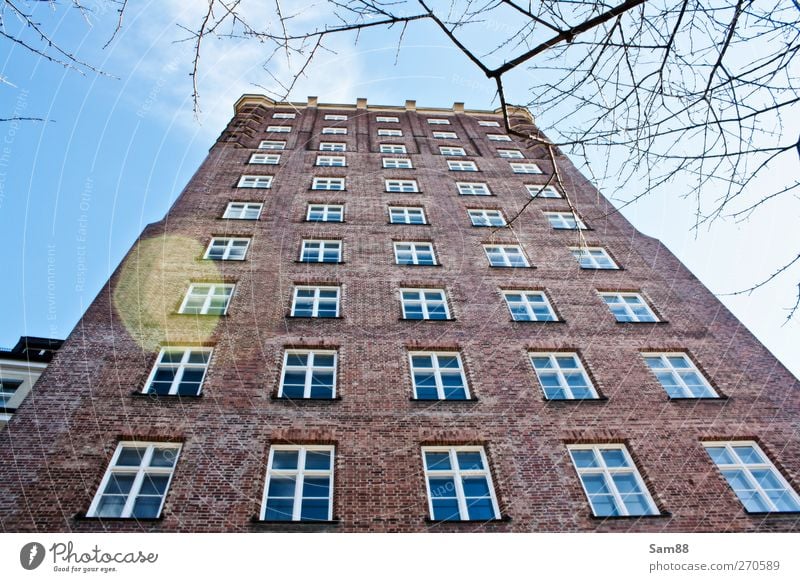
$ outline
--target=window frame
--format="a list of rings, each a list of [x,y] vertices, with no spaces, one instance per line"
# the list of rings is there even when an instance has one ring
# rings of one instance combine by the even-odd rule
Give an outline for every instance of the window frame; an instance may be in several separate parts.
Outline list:
[[[236,187],[238,188],[259,189],[269,189],[272,187],[274,176],[270,175],[243,174],[241,175]]]
[[[262,165],[278,165],[280,162],[281,154],[272,154],[260,153],[256,152],[256,153],[251,154],[247,164]]]
[[[17,378],[6,377],[8,378],[0,378],[0,409],[7,408],[8,404],[15,396],[24,383],[24,381]],[[2,420],[1,416],[0,420]]]
[[[560,199],[564,197],[553,185],[546,185],[524,184],[526,190],[532,198],[551,199]],[[532,190],[534,189],[538,190],[534,193]],[[544,194],[545,192],[551,193],[553,194]]]
[[[401,307],[402,319],[412,321],[449,321],[453,319],[451,315],[446,290],[443,288],[428,288],[406,287],[398,288]],[[441,303],[444,307],[444,318],[434,318],[430,317],[431,312],[426,295],[428,293],[435,293],[439,294],[439,299],[429,301],[435,304]],[[410,304],[420,304],[422,317],[418,318],[414,317],[409,317],[407,311],[407,301]],[[418,298],[408,300],[404,297],[404,293],[418,293]]]
[[[158,396],[175,396],[184,397],[201,396],[203,389],[203,384],[207,376],[214,348],[206,346],[175,346],[169,345],[161,347],[142,390],[141,394],[150,394]],[[203,373],[198,385],[197,394],[178,395],[178,391],[186,369],[202,369]],[[175,369],[175,374],[167,394],[161,394],[150,390],[160,366],[167,368]],[[165,363],[161,361],[166,352],[184,350],[179,364]],[[192,352],[202,352],[206,354],[206,361],[202,365],[188,362]]]
[[[526,289],[522,290],[512,289],[501,289],[502,294],[510,315],[513,321],[534,322],[560,321],[558,315],[552,305],[545,291],[538,289]],[[529,317],[526,319],[518,319],[515,315],[508,297],[508,295],[522,295],[525,300],[518,302],[513,302],[524,306],[526,313]],[[531,302],[527,295],[538,295],[544,300],[540,302],[548,311],[549,319],[540,319],[535,312]]]
[[[478,120],[478,125],[482,127],[500,127],[500,125],[497,121],[487,120]]]
[[[340,126],[326,126],[321,129],[320,135],[348,135],[348,128]]]
[[[688,353],[675,351],[663,352],[648,351],[640,353],[644,359],[647,367],[670,399],[718,399],[721,397],[709,381],[697,366]],[[695,395],[679,371],[688,371],[696,374],[705,390],[704,395]],[[681,391],[681,395],[672,395],[659,376],[659,372],[670,374],[675,384]],[[684,359],[690,364],[691,368],[676,368],[669,359],[679,357]],[[649,363],[648,358],[660,358],[662,366],[655,368]]]
[[[295,484],[291,519],[269,520],[270,522],[283,523],[301,522],[306,523],[321,523],[333,521],[334,478],[336,459],[336,445],[310,444],[272,444],[269,449],[264,489],[259,517],[261,521],[266,521],[267,510],[269,499],[269,486],[274,475],[294,477]],[[321,477],[328,477],[328,511],[326,520],[302,519],[303,488],[306,476]],[[297,469],[273,469],[274,452],[283,450],[297,451]],[[306,458],[309,451],[329,451],[330,469],[305,469]],[[314,497],[310,499],[325,499]]]
[[[284,350],[277,398],[282,399],[301,400],[335,400],[337,397],[338,379],[338,350],[334,349],[293,348]],[[303,391],[303,397],[292,397],[284,396],[284,389],[285,381],[288,365],[288,359],[290,354],[304,354],[308,356],[306,365],[302,367],[305,371]],[[313,375],[316,368],[314,362],[318,354],[321,355],[333,355],[332,377],[331,396],[326,398],[314,397],[311,396],[311,391],[313,387]],[[330,370],[328,366],[319,368],[323,370]],[[298,366],[291,366],[291,368],[301,368]]]
[[[590,270],[603,270],[607,271],[614,270],[621,270],[621,267],[617,263],[605,249],[604,247],[596,247],[586,246],[584,247],[568,247],[572,255],[578,263],[581,269]],[[600,264],[591,251],[601,251],[603,255],[613,266],[607,267],[600,266]],[[592,266],[586,266],[582,260],[583,257],[588,258]],[[576,255],[576,253],[581,253],[581,256]]]
[[[339,264],[343,263],[343,241],[336,239],[302,239],[299,262],[306,263]],[[324,260],[325,243],[336,243],[338,246],[338,260],[334,261],[326,261]],[[319,243],[318,256],[318,260],[304,260],[303,258],[306,253],[306,246],[310,243]]]
[[[378,123],[399,123],[399,117],[393,116],[376,116],[375,122]]]
[[[340,318],[341,310],[341,286],[325,285],[294,285],[292,296],[292,303],[290,311],[290,317],[316,319],[333,319]],[[336,307],[334,316],[320,316],[319,313],[321,298],[320,296],[322,291],[336,291],[335,303]],[[298,296],[298,291],[314,290],[313,298],[311,298],[311,315],[296,315]]]
[[[500,209],[487,209],[483,208],[479,209],[473,208],[466,209],[472,226],[479,227],[491,227],[498,228],[507,226],[507,222],[502,210]],[[492,224],[490,219],[487,213],[496,213],[502,222],[502,224]],[[473,213],[480,213],[480,216],[487,222],[484,224],[476,224],[475,219],[477,215]]]
[[[389,213],[389,223],[392,224],[421,225],[427,225],[428,223],[424,207],[420,206],[402,206],[388,205]],[[423,222],[411,222],[409,219],[409,210],[418,210]],[[395,221],[394,219],[393,210],[399,211],[403,211],[402,213],[403,221]]]
[[[447,401],[467,401],[474,400],[469,385],[460,351],[414,350],[408,352],[408,356],[409,370],[411,378],[413,399],[417,400],[434,402]],[[455,357],[458,362],[458,370],[464,391],[464,398],[447,398],[445,392],[445,387],[442,377],[442,370],[448,371],[454,370],[454,368],[445,368],[439,365],[439,356]],[[415,370],[431,370],[431,375],[434,379],[437,397],[435,398],[420,398],[418,394],[418,388],[415,376]],[[414,368],[413,356],[431,357],[431,368]]]
[[[216,316],[227,315],[228,310],[232,299],[235,293],[236,283],[206,282],[190,282],[189,287],[186,292],[180,306],[178,313],[189,315],[205,315]],[[191,296],[193,289],[199,286],[206,286],[210,287],[209,293],[206,293],[203,305],[198,313],[184,311]],[[226,294],[227,300],[222,313],[208,313],[212,297],[218,297],[212,291],[218,287],[230,288],[230,293]]]
[[[322,222],[341,223],[345,221],[345,204],[307,203],[307,210],[305,218],[306,222]],[[322,207],[322,220],[313,220],[310,218],[313,207]],[[335,210],[339,209],[341,220],[329,220],[329,214]]]
[[[438,146],[439,152],[440,155],[447,156],[461,157],[467,155],[465,149],[459,146]]]
[[[530,268],[530,263],[521,245],[517,244],[509,244],[485,243],[482,245],[490,267],[495,268]],[[524,265],[516,265],[512,264],[508,257],[510,256],[506,251],[507,248],[515,248],[520,250],[519,255],[521,256],[525,263]],[[502,253],[505,264],[493,264],[491,256],[489,252],[489,248],[497,248],[502,249]]]
[[[395,264],[403,266],[435,266],[439,264],[432,242],[428,241],[393,241],[393,247],[395,258]],[[411,245],[410,251],[412,258],[412,263],[403,263],[399,262],[398,251],[397,245]],[[420,263],[418,255],[419,252],[416,247],[418,245],[428,245],[432,259],[432,263]]]
[[[377,137],[403,137],[403,133],[401,129],[385,128],[377,128]]]
[[[386,192],[397,193],[419,193],[420,191],[418,181],[415,179],[406,179],[386,178],[384,180]],[[396,183],[396,187],[392,185]]]
[[[565,351],[545,352],[532,350],[527,352],[528,358],[536,376],[544,399],[548,401],[576,401],[599,400],[600,396],[579,353]],[[564,393],[566,397],[560,398],[553,397],[548,394],[542,374],[535,364],[533,360],[543,358],[549,358],[549,366],[542,370],[554,373],[558,381],[558,390]],[[579,373],[590,396],[576,396],[564,370]],[[571,357],[577,364],[576,368],[563,368],[558,361],[558,357]],[[556,388],[551,386],[547,388]]]
[[[478,172],[479,170],[476,162],[469,160],[447,160],[448,171],[467,172]]]
[[[291,133],[292,127],[291,125],[269,125],[266,130],[267,133]]]
[[[615,318],[618,323],[658,323],[662,321],[652,308],[649,303],[640,292],[606,291],[598,291],[598,293],[608,309]],[[619,319],[616,313],[615,314],[610,305],[606,300],[606,296],[612,295],[619,297],[637,297],[653,318],[654,319],[642,321],[638,317],[624,300],[617,303],[624,306],[628,318],[632,316],[636,319]]]
[[[729,488],[734,494],[746,512],[758,514],[763,513],[797,513],[800,509],[800,496],[792,485],[756,441],[752,440],[738,440],[708,441],[700,441],[706,453]],[[768,471],[788,495],[799,509],[779,510],[757,478],[752,475],[753,468],[762,471]],[[748,509],[738,491],[733,487],[725,474],[723,470],[735,470],[744,474],[744,479],[750,487],[749,491],[754,491],[763,502],[764,500],[770,509],[766,512],[753,509]],[[746,463],[735,449],[745,447],[752,447],[766,463]],[[724,447],[727,455],[733,460],[739,462],[719,464],[707,449]]]
[[[487,133],[486,136],[489,141],[502,142],[512,142],[511,137],[506,134],[499,134]]]
[[[387,169],[414,169],[414,167],[411,158],[392,158],[382,157],[382,168]],[[387,162],[398,162],[393,164],[387,164]]]
[[[460,196],[494,196],[487,182],[456,182],[457,191]],[[476,190],[485,190],[485,193],[480,193]]]
[[[603,518],[612,517],[639,517],[652,515],[656,516],[660,515],[660,511],[625,443],[599,443],[597,444],[571,444],[567,445],[571,461],[577,474],[586,498],[595,517]],[[616,484],[611,477],[612,474],[621,474],[628,473],[632,474],[640,490],[648,502],[649,513],[631,514],[624,502]],[[611,493],[618,515],[602,515],[597,513],[593,502],[583,481],[583,474],[602,474],[607,488]],[[572,454],[573,450],[594,450],[595,458],[601,462],[601,467],[587,467],[579,468]],[[627,467],[608,467],[600,451],[604,449],[613,449],[622,451],[627,463]]]
[[[432,131],[432,138],[439,140],[455,140],[459,139],[459,138],[456,132],[448,131]]]
[[[538,164],[531,162],[509,162],[509,165],[512,170],[512,173],[516,174],[527,175],[541,175],[544,173],[541,169]]]
[[[347,144],[344,142],[320,142],[319,147],[317,151],[324,152],[334,152],[343,153],[347,151]]]
[[[123,440],[118,442],[114,453],[107,466],[94,497],[86,513],[86,517],[102,519],[132,519],[136,520],[160,518],[166,501],[182,449],[183,443]],[[137,517],[132,515],[135,503],[140,494],[146,474],[153,475],[168,475],[167,482],[155,517]],[[100,503],[111,478],[116,474],[134,474],[134,478],[119,516],[102,516],[97,514]],[[122,465],[123,469],[115,470],[122,452],[126,447],[139,449],[147,447],[135,472],[133,466]],[[150,467],[155,448],[175,450],[174,463],[169,467]]]
[[[222,218],[228,220],[259,220],[263,211],[263,203],[257,202],[243,202],[229,201],[226,206],[225,210],[223,213]],[[229,216],[231,212],[231,205],[243,205],[241,212],[242,216],[237,217]],[[253,210],[248,208],[250,206],[258,206],[258,215],[254,218],[248,218],[244,216],[248,210]]]
[[[221,236],[217,237],[212,237],[203,256],[204,260],[241,261],[246,260],[247,253],[252,240],[250,237],[238,237]],[[216,241],[225,241],[223,253],[221,257],[210,257],[211,251]],[[232,258],[230,256],[233,247],[241,247],[241,245],[235,245],[236,242],[241,242],[246,240],[246,245],[244,245],[244,250],[241,256]]]
[[[384,154],[391,154],[395,155],[404,154],[408,154],[406,146],[402,144],[380,143],[379,146],[379,153]]]
[[[432,125],[451,125],[450,120],[445,118],[427,118],[427,124]]]
[[[347,167],[346,156],[330,155],[324,154],[326,155],[316,155],[315,166],[318,167]],[[333,162],[342,162],[340,163],[320,163],[324,161]]]
[[[272,140],[261,140],[257,149],[262,150],[282,151],[286,149],[286,141]]]
[[[469,516],[469,507],[467,503],[468,498],[464,490],[463,477],[480,476],[485,478],[489,492],[494,515],[492,519],[497,520],[501,519],[501,515],[490,464],[483,446],[422,446],[421,452],[430,520],[448,522],[471,521],[479,521],[483,522],[492,520],[471,520]],[[430,481],[432,477],[452,478],[455,485],[455,491],[459,512],[459,519],[435,519],[433,499]],[[483,469],[460,469],[457,452],[479,452]],[[427,452],[436,453],[448,452],[450,469],[436,470],[429,470],[426,456]]]
[[[499,158],[506,159],[526,159],[522,151],[518,149],[496,149]]]
[[[327,176],[314,176],[312,179],[311,190],[320,191],[345,191],[346,187],[346,177]],[[341,188],[324,187],[326,188],[318,187],[322,184],[326,184],[329,186],[340,182]]]
[[[343,114],[325,114],[324,116],[324,120],[327,121],[346,121],[348,120],[348,116]]]
[[[589,230],[588,226],[583,221],[578,214],[570,211],[546,211],[543,213],[550,226],[553,230]],[[574,221],[576,226],[574,228],[569,225],[569,218]],[[558,225],[554,224],[554,219],[557,219]]]
[[[291,112],[274,112],[272,116],[272,119],[294,119],[296,118],[296,114]]]

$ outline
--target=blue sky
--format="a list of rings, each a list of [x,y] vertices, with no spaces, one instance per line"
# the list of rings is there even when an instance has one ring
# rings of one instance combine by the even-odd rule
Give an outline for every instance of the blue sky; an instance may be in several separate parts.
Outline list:
[[[130,5],[120,35],[103,51],[117,16],[103,0],[96,0],[90,26],[70,10],[45,16],[57,39],[111,76],[78,74],[6,45],[1,74],[11,85],[0,85],[1,115],[40,116],[51,121],[0,124],[0,232],[3,271],[11,278],[0,289],[3,305],[0,346],[11,346],[20,335],[66,337],[146,224],[162,218],[231,116],[233,102],[243,93],[258,93],[271,82],[261,67],[266,47],[254,42],[212,41],[205,44],[199,80],[201,113],[194,117],[191,96],[191,44],[173,42],[186,36],[176,25],[197,23],[203,3],[171,0]],[[332,43],[337,54],[323,53],[291,94],[299,102],[314,94],[323,102],[354,102],[356,97],[367,97],[372,104],[401,104],[410,97],[423,106],[449,106],[458,99],[469,108],[495,108],[493,86],[430,25],[422,24],[407,31],[398,63],[394,66],[397,32],[378,31],[364,35],[357,46],[344,37]],[[800,246],[798,198],[781,199],[742,223],[724,219],[699,232],[693,232],[693,202],[679,198],[677,191],[650,196],[622,210],[638,229],[661,240],[714,292],[721,295],[749,287],[795,256]],[[793,304],[800,269],[749,295],[719,297],[796,375],[800,375],[800,316],[785,325],[785,308]],[[514,73],[507,81],[509,101],[525,103],[531,72]],[[787,157],[769,173],[774,177],[800,176],[796,157]],[[606,195],[617,201],[629,193],[615,190],[613,184],[597,184]],[[551,115],[537,118],[546,133]],[[313,12],[300,16],[313,21]]]

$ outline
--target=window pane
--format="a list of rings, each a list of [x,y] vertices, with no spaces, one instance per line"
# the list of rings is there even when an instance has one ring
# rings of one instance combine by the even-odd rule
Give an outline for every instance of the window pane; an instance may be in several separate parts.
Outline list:
[[[142,462],[142,460],[147,449],[143,448],[123,447],[117,459],[116,466],[139,466]]]
[[[480,452],[474,451],[476,452],[457,452],[457,458],[460,470],[479,470],[484,468]]]
[[[329,499],[303,499],[301,509],[301,520],[316,521],[324,521],[328,520],[329,508]]]
[[[293,497],[295,493],[296,481],[294,476],[282,476],[278,477],[274,476],[270,478],[268,490],[268,497]]]
[[[428,470],[447,470],[451,469],[450,457],[447,452],[425,452],[426,465]]]
[[[459,520],[460,518],[457,499],[434,499],[432,504],[433,506],[433,520]]]
[[[479,499],[468,499],[468,518],[471,520],[490,520],[496,517],[492,503],[490,498],[483,498]]]
[[[330,491],[330,481],[328,477],[310,477],[306,476],[304,480],[303,485],[303,490],[302,494],[304,498],[325,498],[329,497]]]
[[[138,496],[135,502],[132,516],[138,518],[154,518],[158,517],[160,507],[162,499],[162,496]]]
[[[306,455],[305,466],[306,470],[329,470],[331,467],[331,452],[326,450],[327,451],[307,451]]]
[[[294,450],[277,450],[273,451],[272,469],[279,470],[283,470],[296,469],[298,461],[298,451]]]
[[[276,520],[287,521],[292,519],[293,506],[294,502],[293,499],[275,499],[269,498],[267,501],[267,506],[264,518],[266,520]]]
[[[103,495],[98,505],[96,512],[96,517],[120,517],[124,508],[127,497],[118,495]]]

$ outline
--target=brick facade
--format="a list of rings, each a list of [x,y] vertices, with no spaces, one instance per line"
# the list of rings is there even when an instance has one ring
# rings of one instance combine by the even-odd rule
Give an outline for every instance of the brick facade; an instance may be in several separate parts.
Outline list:
[[[622,270],[582,270],[567,248],[582,244],[575,230],[552,230],[542,211],[569,211],[565,199],[531,199],[523,185],[545,183],[552,168],[543,148],[488,140],[486,133],[503,133],[503,129],[479,126],[478,119],[502,121],[497,112],[417,109],[412,101],[402,108],[305,104],[276,105],[254,95],[239,101],[236,114],[165,219],[149,226],[85,314],[8,427],[0,433],[0,523],[3,531],[357,531],[797,531],[800,514],[748,514],[699,443],[714,440],[756,440],[795,491],[800,484],[800,384],[661,243],[636,231],[562,155],[557,158],[564,185],[577,212],[587,225],[584,244],[604,246]],[[87,512],[120,440],[181,442],[183,446],[160,519],[150,521],[86,519]],[[281,443],[336,444],[332,523],[258,523],[270,446]],[[420,448],[429,445],[483,445],[490,466],[502,518],[484,523],[432,523],[430,519]],[[593,515],[566,448],[569,443],[625,443],[661,514],[655,516],[601,519]],[[161,345],[213,345],[213,355],[200,398],[156,397],[142,393]],[[337,400],[277,400],[284,349],[302,346],[337,350]],[[459,351],[473,400],[464,401],[414,401],[407,352],[416,350]],[[602,399],[577,401],[546,400],[526,352],[561,350],[577,352]],[[670,400],[640,354],[650,350],[687,352],[723,399]],[[340,319],[288,318],[295,284],[341,285]],[[226,280],[237,285],[226,316],[177,315],[189,283]],[[402,321],[399,287],[445,288],[452,321]],[[544,289],[560,322],[512,322],[500,289]],[[656,323],[617,323],[597,291],[640,291],[662,321]],[[302,238],[343,240],[343,264],[298,263]],[[201,258],[212,236],[252,237],[246,261],[206,261]],[[490,268],[480,243],[522,244],[534,268]],[[431,241],[440,266],[394,265],[393,241]],[[467,208],[501,209],[508,220],[530,202],[512,230],[471,226]],[[481,169],[478,173],[449,172],[437,146],[462,146]],[[314,167],[319,141],[347,143],[347,167]],[[306,223],[307,203],[344,203],[344,223]],[[404,143],[414,169],[382,169],[379,143]],[[545,174],[516,175],[495,151],[519,147]],[[263,139],[287,141],[278,166],[246,164]],[[263,201],[263,213],[258,221],[222,220],[228,201]],[[388,205],[424,206],[428,225],[388,224]],[[311,191],[311,176],[346,176],[346,192]],[[271,189],[235,188],[242,173],[275,175]],[[455,181],[487,182],[493,197],[458,196]],[[384,178],[417,179],[421,193],[386,193]],[[320,135],[321,127],[347,126],[349,135]],[[456,131],[458,140],[432,140],[432,131]],[[291,133],[265,134],[267,125],[292,125]],[[403,130],[403,137],[377,137],[379,127]],[[297,111],[294,120],[272,119],[273,111]],[[400,123],[376,123],[376,115],[398,116]],[[448,118],[450,126],[427,125],[428,117]],[[516,111],[514,121],[530,131],[529,118]],[[346,123],[323,120],[330,113],[349,115]]]

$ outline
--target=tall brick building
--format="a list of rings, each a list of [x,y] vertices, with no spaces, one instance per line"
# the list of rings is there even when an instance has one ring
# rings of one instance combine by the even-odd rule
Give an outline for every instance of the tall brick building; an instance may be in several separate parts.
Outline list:
[[[544,148],[505,134],[500,112],[425,108],[384,106],[273,102],[263,96],[245,95],[235,105],[234,117],[165,219],[149,226],[47,368],[37,387],[0,435],[0,522],[4,531],[355,531],[790,531],[800,526],[800,401],[797,381],[661,243],[636,231],[561,154],[556,157],[560,180]],[[510,110],[515,130],[537,132],[527,110]]]

